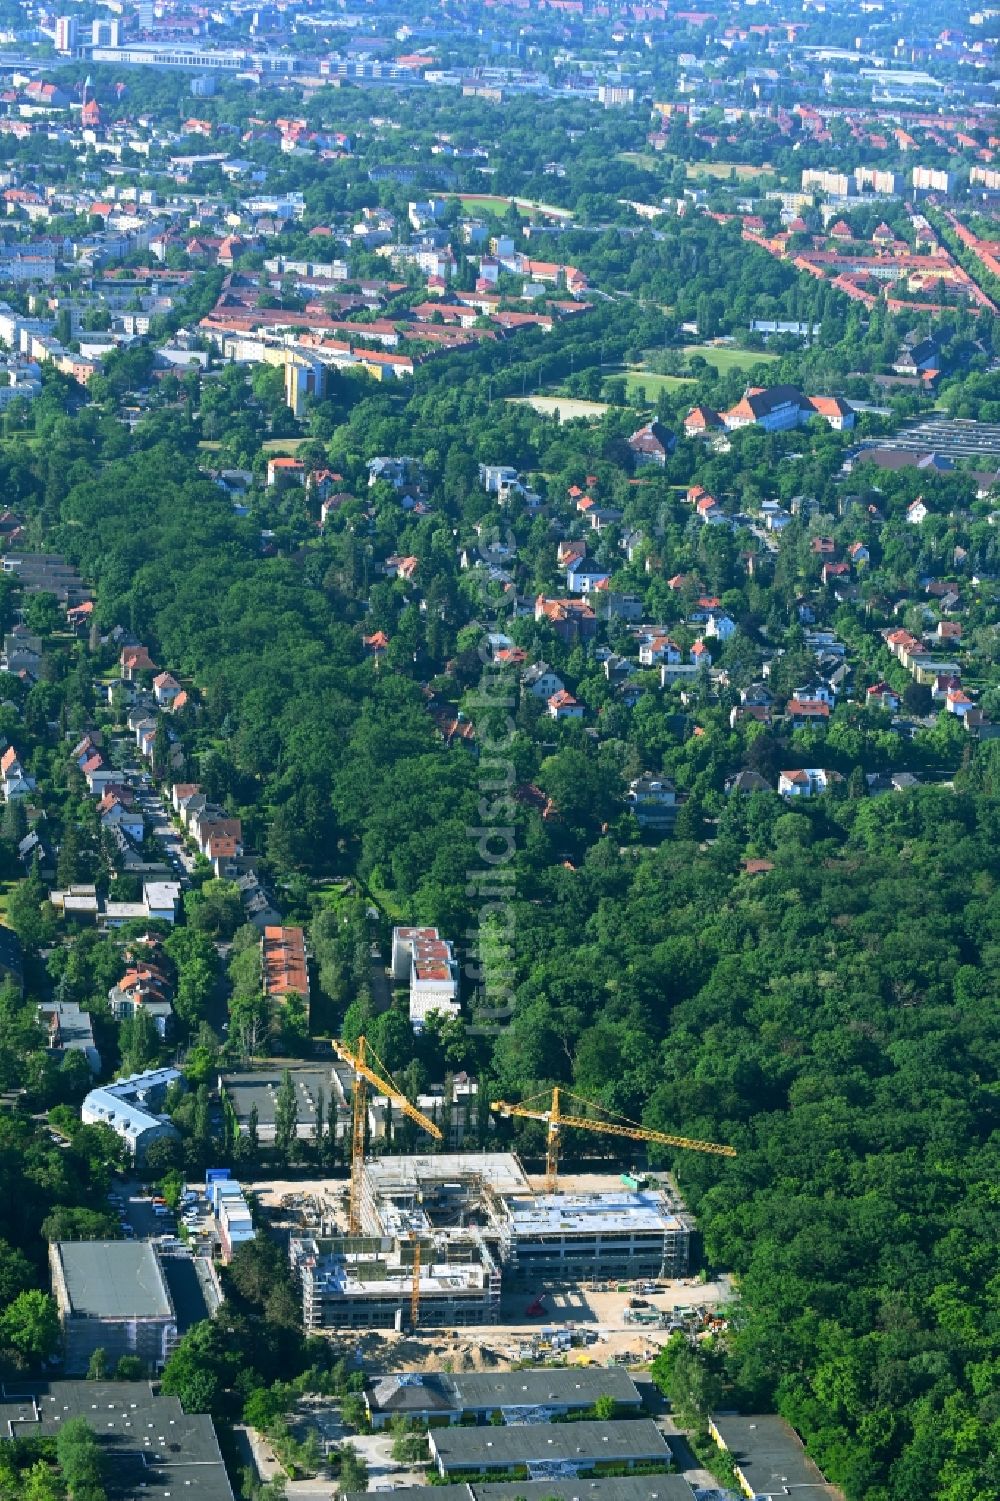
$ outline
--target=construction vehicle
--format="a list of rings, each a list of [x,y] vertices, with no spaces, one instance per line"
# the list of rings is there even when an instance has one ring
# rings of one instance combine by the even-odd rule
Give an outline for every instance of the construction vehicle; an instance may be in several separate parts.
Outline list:
[[[352,1145],[349,1208],[349,1235],[361,1234],[361,1207],[367,1119],[367,1089],[369,1085],[387,1098],[394,1107],[437,1140],[443,1140],[443,1133],[436,1123],[416,1108],[392,1081],[385,1066],[370,1047],[365,1037],[360,1035],[354,1051],[341,1041],[334,1040],[332,1046],[337,1057],[351,1068],[354,1078],[352,1109]],[[413,1234],[413,1260],[411,1294],[411,1327],[416,1328],[419,1322],[421,1251],[419,1235]],[[378,1065],[381,1072],[372,1067],[369,1057]]]
[[[603,1110],[605,1115],[617,1114],[567,1091],[554,1087],[546,1108],[540,1108],[538,1103],[547,1099],[547,1094],[536,1095],[518,1104],[502,1101],[491,1101],[491,1110],[503,1117],[517,1117],[544,1122],[547,1128],[546,1171],[546,1190],[555,1193],[558,1185],[558,1156],[563,1128],[567,1127],[623,1137],[631,1140],[649,1142],[728,1157],[737,1156],[733,1147],[661,1132],[643,1127],[623,1116],[610,1120],[577,1114],[567,1114],[562,1111],[561,1098],[564,1094],[579,1105],[593,1111]]]

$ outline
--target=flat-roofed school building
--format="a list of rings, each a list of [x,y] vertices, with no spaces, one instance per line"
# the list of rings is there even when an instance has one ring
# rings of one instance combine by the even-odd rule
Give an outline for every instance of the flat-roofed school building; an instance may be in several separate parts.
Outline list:
[[[656,1473],[596,1478],[553,1478],[530,1481],[491,1481],[419,1487],[398,1487],[392,1491],[393,1501],[695,1501],[695,1491],[681,1474]],[[370,1501],[370,1493],[346,1493],[342,1501]]]
[[[63,1241],[50,1244],[49,1257],[53,1289],[63,1333],[65,1368],[67,1375],[85,1375],[94,1350],[103,1349],[112,1368],[122,1355],[138,1355],[151,1373],[162,1368],[178,1337],[178,1323],[174,1306],[154,1245],[141,1241]]]
[[[652,1463],[670,1466],[671,1450],[654,1422],[648,1418],[606,1422],[585,1420],[570,1423],[475,1427],[452,1426],[429,1429],[428,1440],[431,1457],[441,1475],[513,1472],[528,1479],[541,1478],[557,1469],[577,1473],[598,1470],[603,1466],[628,1467]]]

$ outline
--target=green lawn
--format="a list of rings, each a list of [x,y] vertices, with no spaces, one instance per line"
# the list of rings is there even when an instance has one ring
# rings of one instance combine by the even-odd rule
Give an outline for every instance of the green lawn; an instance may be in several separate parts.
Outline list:
[[[502,217],[507,212],[509,205],[509,200],[498,195],[459,195],[459,199],[464,209],[474,213],[478,212]]]
[[[687,163],[687,176],[692,179],[707,177],[727,181],[733,173],[739,181],[757,177],[773,178],[773,170],[766,166],[757,167],[751,164],[737,164],[720,162]]]
[[[773,169],[767,166],[758,167],[752,164],[720,162],[695,162],[685,164],[687,178],[693,181],[711,179],[728,182],[733,174],[738,182],[754,178],[765,179],[770,182],[774,179]],[[658,169],[672,171],[676,163],[674,158],[666,154],[635,151],[631,151],[617,153],[619,159],[651,171]]]
[[[618,153],[618,158],[651,171],[662,165],[666,159],[660,155],[650,153],[625,151]]]
[[[734,347],[707,345],[689,345],[682,348],[685,355],[700,355],[722,375],[734,369],[745,370],[760,362],[774,361],[779,357],[769,353],[739,349]]]
[[[695,384],[691,378],[660,374],[636,368],[623,373],[625,377],[627,395],[631,400],[638,390],[644,389],[648,398],[653,399],[660,390],[688,386]]]
[[[292,437],[280,438],[263,441],[262,450],[269,453],[273,452],[294,454],[300,446],[313,440],[303,437],[298,438]]]

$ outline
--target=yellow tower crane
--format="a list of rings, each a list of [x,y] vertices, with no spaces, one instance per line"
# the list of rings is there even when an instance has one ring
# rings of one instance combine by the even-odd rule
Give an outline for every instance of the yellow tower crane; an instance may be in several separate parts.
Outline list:
[[[365,1037],[360,1036],[354,1051],[341,1041],[334,1040],[332,1045],[336,1056],[352,1070],[354,1077],[352,1112],[352,1141],[349,1210],[349,1234],[361,1234],[361,1207],[367,1113],[367,1086],[371,1085],[377,1092],[386,1096],[392,1105],[437,1140],[443,1140],[443,1133],[434,1121],[417,1109],[388,1077],[388,1071],[371,1049]],[[411,1298],[411,1323],[415,1328],[419,1320],[419,1283],[421,1263],[419,1236],[413,1236],[414,1253]],[[381,1074],[368,1062],[369,1056],[380,1066]]]
[[[733,1147],[647,1129],[623,1116],[613,1121],[583,1115],[563,1113],[561,1098],[564,1093],[579,1105],[613,1115],[603,1107],[556,1087],[549,1100],[547,1093],[534,1096],[519,1104],[502,1101],[491,1101],[491,1110],[503,1117],[519,1117],[543,1122],[547,1125],[546,1188],[550,1193],[557,1189],[559,1148],[563,1127],[570,1127],[728,1157],[737,1156]],[[544,1109],[539,1106],[540,1101],[548,1101]]]

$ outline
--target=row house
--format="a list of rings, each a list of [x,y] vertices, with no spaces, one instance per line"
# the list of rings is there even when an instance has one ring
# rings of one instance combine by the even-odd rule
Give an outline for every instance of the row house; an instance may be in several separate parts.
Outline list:
[[[290,995],[298,995],[305,1002],[307,1017],[309,1012],[310,988],[304,933],[302,927],[284,926],[266,926],[261,939],[262,974],[264,994],[271,1001],[282,1002]]]

